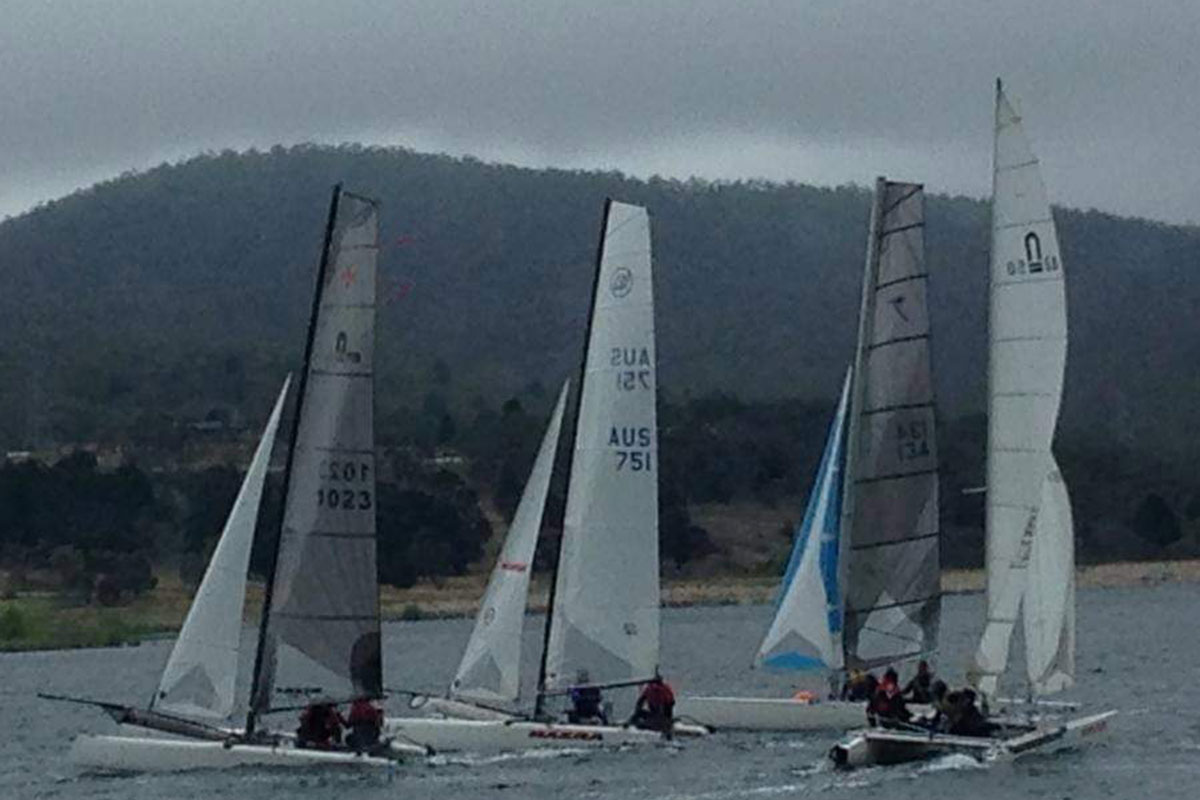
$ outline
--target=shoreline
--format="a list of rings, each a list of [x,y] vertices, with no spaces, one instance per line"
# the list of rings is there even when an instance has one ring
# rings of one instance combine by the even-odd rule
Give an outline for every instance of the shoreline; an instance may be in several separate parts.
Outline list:
[[[134,645],[142,641],[168,637],[178,631],[191,601],[190,593],[179,581],[163,577],[155,590],[123,606],[106,607],[71,605],[53,594],[33,593],[0,601],[0,652],[29,652]],[[411,588],[380,587],[381,618],[390,622],[473,617],[488,576],[472,575],[436,580],[422,580]],[[774,599],[780,578],[774,575],[663,579],[660,599],[664,607],[690,607],[770,604]],[[1118,588],[1200,582],[1200,559],[1178,561],[1120,562],[1081,566],[1075,571],[1078,588]],[[984,569],[953,569],[943,571],[941,582],[943,594],[965,594],[984,591]],[[531,583],[528,614],[545,612],[548,583],[547,576],[536,577]],[[245,616],[250,625],[259,617],[262,597],[262,585],[248,586]]]

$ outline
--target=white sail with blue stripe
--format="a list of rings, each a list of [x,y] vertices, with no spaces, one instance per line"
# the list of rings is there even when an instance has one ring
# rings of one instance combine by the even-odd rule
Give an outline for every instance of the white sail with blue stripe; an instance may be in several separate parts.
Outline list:
[[[842,484],[846,422],[851,375],[848,371],[804,517],[796,533],[793,549],[778,596],[775,616],[756,657],[756,666],[785,670],[840,670],[842,666],[842,605],[838,579],[839,563]]]

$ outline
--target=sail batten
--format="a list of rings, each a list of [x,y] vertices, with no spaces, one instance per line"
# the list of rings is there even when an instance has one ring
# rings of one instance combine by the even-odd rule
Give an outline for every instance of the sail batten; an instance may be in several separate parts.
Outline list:
[[[972,680],[985,694],[994,695],[1007,665],[1012,631],[1023,616],[1030,687],[1037,692],[1055,691],[1069,685],[1073,671],[1074,625],[1073,537],[1068,497],[1051,450],[1061,401],[1067,348],[1065,279],[1054,222],[1040,170],[1012,104],[998,82],[996,95],[989,314],[989,405],[986,514],[987,622],[971,668]]]
[[[382,695],[378,582],[376,560],[373,360],[379,213],[373,200],[335,189],[316,294],[287,475],[283,517],[261,634],[260,655],[253,680],[251,716],[270,710],[276,685],[318,686],[333,701]]]
[[[844,662],[847,667],[871,667],[928,653],[935,649],[940,611],[940,544],[936,439],[926,291],[928,278],[924,255],[924,194],[922,185],[878,180],[868,242],[851,409],[842,529],[845,570]]]
[[[642,207],[611,201],[606,205],[578,405],[564,524],[543,665],[542,689],[556,689],[578,682],[585,672],[587,682],[607,683],[648,678],[657,673],[659,650],[658,460],[656,410],[656,370],[649,215]]]
[[[246,585],[252,544],[268,468],[283,407],[290,384],[290,375],[279,394],[219,539],[163,672],[149,708],[165,713],[212,720],[225,719],[233,713]]]

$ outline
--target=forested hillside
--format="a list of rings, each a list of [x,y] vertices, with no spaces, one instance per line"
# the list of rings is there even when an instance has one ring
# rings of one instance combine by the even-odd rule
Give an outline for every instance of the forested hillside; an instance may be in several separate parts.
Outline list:
[[[392,149],[306,147],[208,155],[104,183],[0,224],[0,339],[0,444],[10,450],[86,441],[121,443],[133,454],[182,448],[181,424],[206,417],[258,426],[285,372],[299,361],[329,190],[334,181],[382,199],[383,235],[378,414],[381,445],[453,449],[470,455],[475,485],[510,502],[527,464],[554,387],[577,366],[602,201],[607,195],[648,206],[653,217],[665,471],[676,461],[668,492],[687,503],[766,502],[802,494],[853,344],[869,199],[865,188],[629,179],[619,174],[525,169]],[[1095,545],[1126,540],[1140,518],[1153,554],[1184,539],[1193,550],[1199,507],[1194,431],[1200,426],[1200,333],[1200,231],[1086,211],[1058,210],[1072,328],[1059,458],[1075,493],[1081,536],[1094,553],[1142,554],[1144,547]],[[948,526],[974,532],[980,511],[956,491],[982,481],[982,404],[985,381],[987,206],[973,199],[930,196],[926,218]],[[978,557],[978,537],[972,532],[963,547],[960,561]],[[686,551],[691,523],[680,518],[672,528]]]

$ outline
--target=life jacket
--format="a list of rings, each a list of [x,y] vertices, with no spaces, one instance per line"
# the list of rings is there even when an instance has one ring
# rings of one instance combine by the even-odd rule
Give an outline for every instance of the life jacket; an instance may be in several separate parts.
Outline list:
[[[672,689],[664,681],[648,683],[643,689],[641,697],[645,702],[649,711],[653,713],[664,713],[674,707],[675,699]]]

